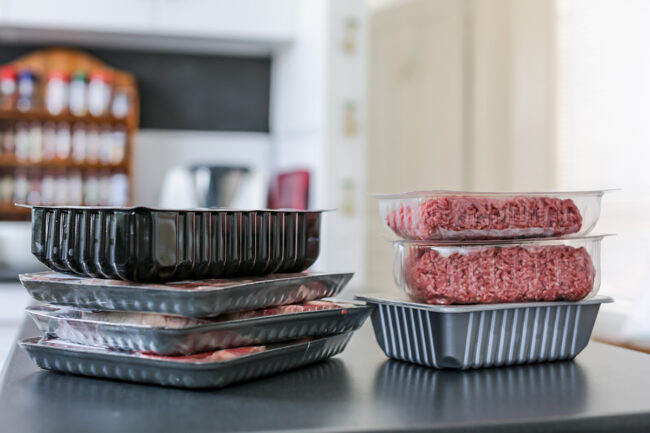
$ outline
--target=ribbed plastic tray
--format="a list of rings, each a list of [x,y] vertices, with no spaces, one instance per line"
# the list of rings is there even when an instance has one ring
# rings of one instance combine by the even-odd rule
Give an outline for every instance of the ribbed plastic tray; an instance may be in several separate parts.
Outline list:
[[[121,350],[137,351],[165,355],[186,355],[220,349],[262,344],[267,344],[296,339],[334,334],[357,330],[365,321],[373,308],[364,305],[339,302],[327,302],[329,309],[309,311],[223,321],[211,321],[199,319],[172,318],[168,323],[164,317],[145,317],[149,319],[161,319],[161,323],[180,327],[171,327],[164,325],[153,326],[136,322],[137,316],[116,312],[99,314],[92,312],[75,309],[46,306],[36,306],[27,308],[27,312],[42,331],[49,335],[75,343]]]
[[[153,284],[133,283],[115,280],[84,278],[50,272],[19,275],[21,282],[35,300],[48,303],[91,309],[150,312],[191,317],[213,317],[223,313],[252,310],[266,307],[304,302],[337,295],[352,277],[352,273],[277,274],[264,277],[206,280]]]
[[[343,351],[353,332],[349,332],[302,342],[289,343],[267,348],[264,352],[256,353],[225,361],[197,363],[152,359],[129,353],[63,343],[57,340],[34,338],[23,340],[19,343],[27,352],[32,361],[40,368],[79,375],[169,386],[189,388],[216,388],[285,371],[329,358]]]
[[[368,296],[357,296],[369,304],[376,306],[371,318],[378,344],[388,357],[437,368],[467,369],[572,359],[585,348],[589,340],[600,305],[614,301],[608,297],[600,296],[577,302],[548,302],[458,306],[439,306],[415,303],[396,298]]]
[[[32,253],[40,261],[55,271],[97,278],[119,279],[143,282],[259,275],[274,273],[293,273],[305,270],[317,259],[319,252],[321,211],[265,210],[232,210],[228,209],[198,210],[165,210],[141,207],[128,208],[50,207],[37,206],[32,208]]]

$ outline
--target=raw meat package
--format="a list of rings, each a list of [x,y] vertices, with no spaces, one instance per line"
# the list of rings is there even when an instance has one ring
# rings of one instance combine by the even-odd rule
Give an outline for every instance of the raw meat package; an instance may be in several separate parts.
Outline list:
[[[601,197],[605,191],[553,193],[473,193],[442,191],[428,191],[378,196],[380,216],[385,226],[401,238],[411,240],[457,240],[504,239],[542,237],[554,237],[572,234],[586,234],[593,229],[599,217]]]
[[[114,311],[94,311],[44,305],[28,307],[27,312],[42,332],[69,342],[118,350],[135,351],[161,355],[189,355],[214,350],[253,345],[264,345],[284,341],[352,331],[358,329],[369,316],[371,308],[359,303],[321,300],[241,312],[227,313],[215,318],[206,319],[158,314]]]
[[[119,351],[70,343],[54,338],[31,338],[20,341],[20,345],[36,365],[44,369],[79,375],[186,388],[215,388],[274,374],[317,362],[331,357],[343,351],[352,335],[352,331],[339,334],[262,346],[252,346],[222,350],[187,356],[168,356],[131,352]]]
[[[600,282],[600,245],[603,235],[591,235],[586,237],[512,241],[472,242],[457,244],[446,242],[398,241],[394,243],[395,260],[394,269],[395,281],[413,301],[431,304],[484,304],[543,301],[577,301],[597,292]]]
[[[80,308],[116,311],[149,312],[190,317],[213,317],[226,313],[253,310],[268,307],[298,303],[336,296],[354,275],[350,273],[315,273],[275,274],[263,277],[200,280],[160,283],[137,283],[115,280],[84,278],[52,272],[19,275],[21,282],[31,296],[37,301]]]
[[[371,318],[377,342],[388,357],[436,368],[469,369],[574,359],[587,345],[601,304],[613,302],[612,298],[600,296],[577,302],[543,302],[479,305],[432,305],[410,302],[399,297],[362,295],[356,297],[374,307]]]
[[[188,210],[168,210],[140,207],[126,208],[37,206],[32,208],[32,254],[53,271],[95,278],[118,279],[139,282],[157,282],[301,272],[313,264],[319,255],[321,211],[204,209]]]

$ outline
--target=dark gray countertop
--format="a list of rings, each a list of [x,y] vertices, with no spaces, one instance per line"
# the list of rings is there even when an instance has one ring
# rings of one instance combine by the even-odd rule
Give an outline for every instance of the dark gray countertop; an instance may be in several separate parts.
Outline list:
[[[212,391],[190,391],[64,375],[38,370],[19,347],[14,351],[3,372],[0,395],[0,430],[14,432],[192,432],[281,430],[286,431],[375,431],[380,430],[455,431],[573,431],[650,431],[650,356],[593,342],[572,362],[565,362],[461,372],[436,370],[386,359],[374,341],[371,326],[368,322],[353,338],[344,354],[323,363],[252,382]],[[35,327],[29,322],[23,328],[21,337],[38,335]]]

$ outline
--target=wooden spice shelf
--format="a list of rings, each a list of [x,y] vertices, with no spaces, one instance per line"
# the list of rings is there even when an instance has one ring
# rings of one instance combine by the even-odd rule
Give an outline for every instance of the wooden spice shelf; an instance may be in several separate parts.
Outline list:
[[[101,125],[105,124],[112,125],[120,125],[129,126],[128,118],[116,118],[109,115],[96,117],[91,115],[75,116],[68,112],[66,112],[56,115],[51,114],[45,109],[41,107],[36,107],[27,111],[23,112],[16,109],[0,108],[0,119],[20,121],[21,120],[25,121],[60,122],[65,122],[72,125],[78,122]]]
[[[0,202],[0,217],[4,220],[17,221],[21,221],[30,220],[31,210],[32,209],[24,207],[16,206],[12,203],[4,202]]]
[[[39,172],[44,169],[81,170],[83,175],[92,170],[124,173],[128,179],[128,191],[127,204],[132,204],[134,199],[133,147],[139,121],[139,96],[134,76],[127,72],[116,69],[94,57],[78,50],[60,47],[35,51],[9,63],[17,70],[29,69],[38,77],[33,100],[34,106],[25,111],[21,111],[11,102],[3,101],[0,107],[0,128],[15,128],[15,123],[23,121],[27,122],[38,121],[43,123],[52,122],[66,122],[72,129],[76,123],[84,123],[101,127],[105,125],[115,129],[124,128],[127,136],[123,162],[116,164],[91,163],[84,161],[76,161],[71,158],[63,160],[45,160],[33,161],[29,159],[19,161],[11,153],[0,153],[0,170],[5,172],[17,168],[34,169]],[[125,118],[117,118],[111,115],[99,116],[86,115],[78,117],[67,111],[55,116],[49,113],[43,104],[46,94],[47,76],[54,70],[66,72],[70,74],[76,71],[84,71],[89,74],[98,70],[110,72],[113,88],[126,90],[129,100],[129,109]],[[0,220],[29,220],[30,209],[15,206],[8,202],[0,202]]]
[[[71,158],[63,160],[42,160],[35,162],[28,159],[24,161],[20,161],[12,154],[0,154],[0,167],[9,168],[17,168],[22,167],[27,168],[34,167],[41,168],[64,169],[95,170],[125,171],[128,169],[126,160],[118,164],[93,163],[89,162],[77,161]]]

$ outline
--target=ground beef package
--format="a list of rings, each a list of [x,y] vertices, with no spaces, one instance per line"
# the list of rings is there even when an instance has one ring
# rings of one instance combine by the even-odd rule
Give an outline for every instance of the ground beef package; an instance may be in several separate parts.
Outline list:
[[[577,301],[596,291],[599,283],[599,244],[602,237],[594,237],[564,240],[514,243],[503,245],[482,245],[477,243],[466,245],[426,245],[416,242],[396,242],[395,247],[401,259],[395,270],[397,282],[413,300],[431,304],[481,304],[562,300]]]
[[[429,191],[382,196],[378,196],[381,217],[385,225],[394,233],[403,239],[418,240],[452,240],[456,241],[490,239],[506,239],[562,236],[572,234],[585,234],[593,228],[599,216],[602,191],[571,193],[519,193],[515,194],[495,193],[458,193]]]

